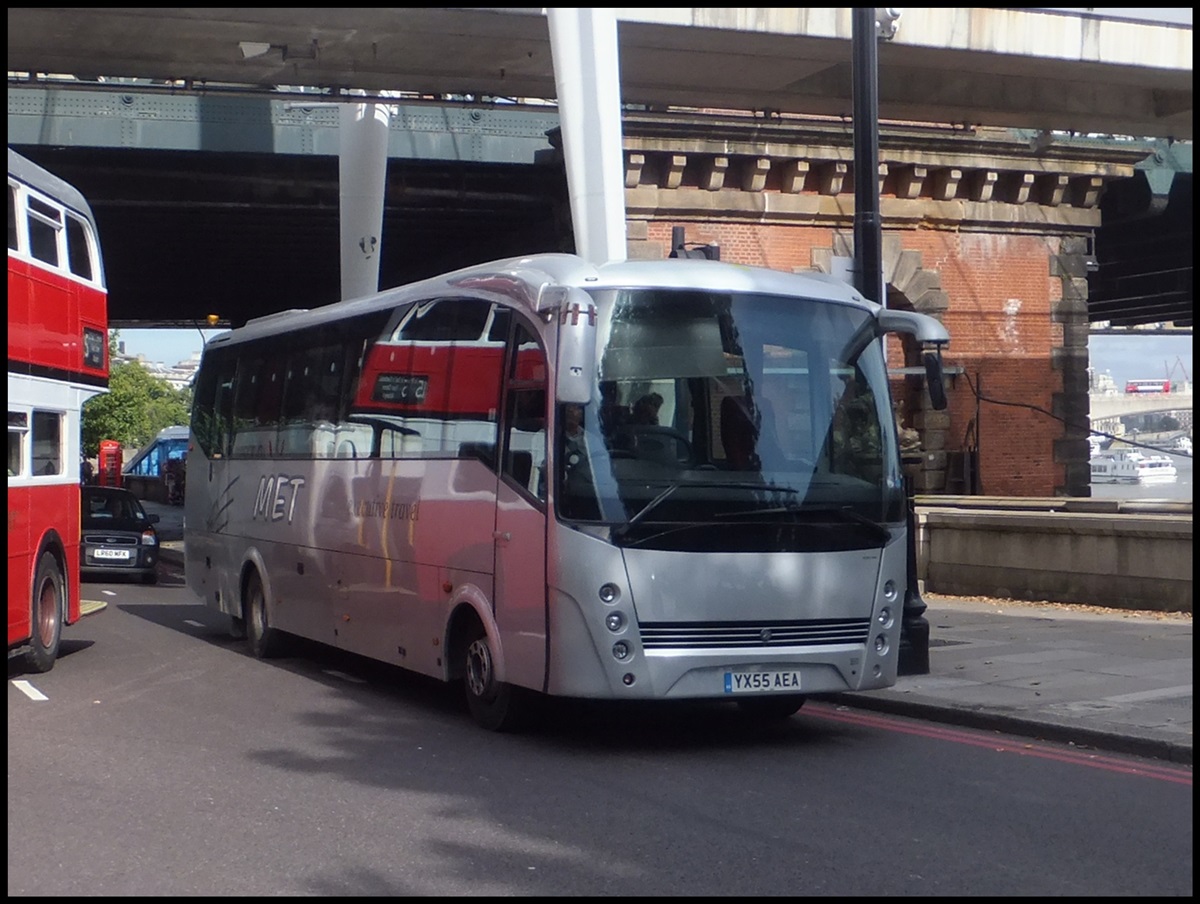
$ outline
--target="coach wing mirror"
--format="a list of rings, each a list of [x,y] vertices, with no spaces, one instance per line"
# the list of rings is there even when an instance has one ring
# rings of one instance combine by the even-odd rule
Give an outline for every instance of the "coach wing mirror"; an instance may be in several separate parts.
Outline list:
[[[949,342],[950,337],[944,325],[933,317],[916,312],[891,309],[885,309],[878,312],[877,319],[882,332],[901,333],[911,335],[919,342],[923,344],[943,345]]]
[[[595,358],[596,354],[597,312],[594,300],[583,290],[571,289],[564,293],[555,310],[558,322],[556,398],[558,402],[585,404],[591,400],[596,374]]]
[[[931,407],[935,410],[944,410],[947,406],[947,399],[944,382],[944,374],[941,356],[941,346],[937,345],[935,351],[923,353],[924,364],[926,375],[926,385],[930,398]]]
[[[934,351],[922,353],[931,405],[936,410],[943,410],[947,407],[941,351],[942,346],[949,342],[949,334],[943,324],[934,318],[919,312],[884,309],[877,314],[880,330],[885,333],[889,332],[909,334],[924,345],[934,345]]]

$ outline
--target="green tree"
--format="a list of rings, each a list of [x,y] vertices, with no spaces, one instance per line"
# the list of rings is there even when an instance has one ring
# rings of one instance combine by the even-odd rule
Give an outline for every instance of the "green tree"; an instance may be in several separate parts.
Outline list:
[[[164,427],[188,424],[191,390],[177,390],[166,381],[153,375],[137,361],[117,361],[110,366],[109,392],[89,399],[82,408],[82,437],[85,456],[92,457],[98,454],[100,441],[104,439],[117,440],[124,447],[141,447],[152,439]]]

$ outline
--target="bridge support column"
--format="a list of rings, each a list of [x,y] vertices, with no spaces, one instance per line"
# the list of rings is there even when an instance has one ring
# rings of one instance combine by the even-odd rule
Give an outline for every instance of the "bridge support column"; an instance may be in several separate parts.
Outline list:
[[[617,30],[615,11],[601,8],[547,8],[547,12],[576,253],[594,264],[627,259],[625,211],[625,164],[623,156]]]
[[[390,120],[390,108],[379,103],[343,104],[340,109],[339,140],[339,180],[341,295],[343,300],[372,294],[379,289],[379,269]]]

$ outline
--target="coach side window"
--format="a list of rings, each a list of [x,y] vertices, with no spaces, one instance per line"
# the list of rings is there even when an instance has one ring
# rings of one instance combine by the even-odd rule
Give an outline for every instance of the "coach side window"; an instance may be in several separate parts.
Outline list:
[[[546,459],[547,367],[546,357],[535,336],[524,324],[518,323],[514,330],[514,348],[510,360],[507,388],[507,407],[505,445],[502,474],[531,495],[544,501],[546,496],[545,463]]]
[[[205,455],[214,458],[221,458],[229,455],[231,450],[234,390],[237,365],[236,355],[228,351],[205,352],[204,361],[196,381],[192,420],[192,431]]]
[[[336,428],[341,402],[341,384],[344,367],[345,352],[341,343],[299,347],[288,355],[283,402],[283,412],[279,438],[279,454],[285,457],[301,457],[334,458],[337,443]]]
[[[277,350],[264,348],[260,353],[252,352],[240,360],[235,387],[233,414],[233,455],[243,457],[272,457],[277,454],[278,430],[280,423],[284,373],[281,354]]]
[[[494,464],[505,343],[490,339],[490,329],[496,315],[490,302],[467,298],[443,298],[399,308],[383,334],[365,351],[348,421],[371,425],[377,437],[372,454],[385,458],[452,457],[478,458]]]

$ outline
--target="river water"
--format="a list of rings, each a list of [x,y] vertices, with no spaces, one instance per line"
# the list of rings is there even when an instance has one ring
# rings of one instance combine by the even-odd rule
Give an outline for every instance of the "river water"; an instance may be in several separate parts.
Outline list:
[[[1171,483],[1160,483],[1148,485],[1112,484],[1093,484],[1091,490],[1092,498],[1130,500],[1164,500],[1193,502],[1193,461],[1192,456],[1170,455],[1178,471],[1176,480]]]

